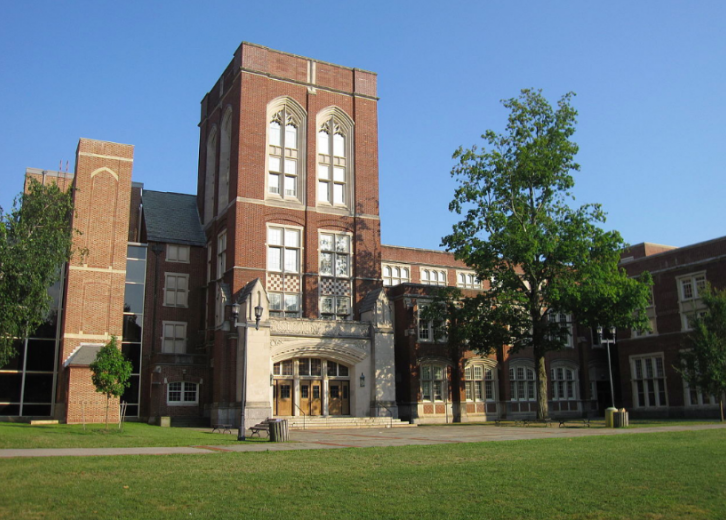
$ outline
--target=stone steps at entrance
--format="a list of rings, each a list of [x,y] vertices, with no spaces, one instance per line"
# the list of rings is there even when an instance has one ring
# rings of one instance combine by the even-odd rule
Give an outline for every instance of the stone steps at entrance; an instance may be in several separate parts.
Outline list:
[[[347,417],[333,416],[335,417],[308,416],[304,418],[301,416],[276,416],[276,418],[287,419],[289,422],[289,428],[294,430],[311,429],[362,428],[415,427],[418,425],[397,419],[392,419],[389,417]]]

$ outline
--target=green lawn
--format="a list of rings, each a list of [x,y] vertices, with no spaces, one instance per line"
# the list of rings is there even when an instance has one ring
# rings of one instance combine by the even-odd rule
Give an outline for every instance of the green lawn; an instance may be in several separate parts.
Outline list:
[[[4,482],[0,489],[0,518],[24,519],[107,518],[127,519],[202,518],[268,519],[277,518],[311,519],[332,518],[346,519],[505,518],[581,519],[639,518],[652,520],[726,518],[726,429],[701,431],[410,447],[193,455],[10,459],[0,460]]]
[[[85,431],[82,425],[33,425],[18,423],[0,423],[0,449],[15,448],[88,448],[111,447],[153,447],[160,446],[167,447],[201,445],[221,445],[229,443],[237,443],[237,430],[233,428],[233,434],[211,433],[211,429],[175,428],[163,428],[143,423],[125,423],[123,431],[119,431],[117,425],[110,425],[107,432],[103,424],[87,425]]]

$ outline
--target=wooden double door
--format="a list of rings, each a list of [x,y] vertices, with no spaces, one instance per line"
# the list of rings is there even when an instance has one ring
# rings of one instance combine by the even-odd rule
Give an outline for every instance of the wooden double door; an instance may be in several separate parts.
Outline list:
[[[286,416],[301,415],[312,416],[323,415],[324,411],[323,394],[323,380],[299,380],[299,410],[295,409],[294,398],[295,382],[290,379],[277,379],[274,383],[273,390],[274,412],[275,416]],[[346,380],[328,380],[328,387],[327,402],[329,415],[350,415],[350,382]]]

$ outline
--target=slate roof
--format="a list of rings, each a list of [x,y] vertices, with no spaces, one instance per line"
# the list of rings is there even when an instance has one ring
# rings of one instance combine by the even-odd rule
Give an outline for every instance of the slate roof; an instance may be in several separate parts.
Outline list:
[[[147,235],[147,240],[156,242],[173,243],[196,246],[206,246],[206,237],[201,224],[194,195],[144,190],[142,196],[143,212]]]
[[[98,352],[102,347],[102,345],[81,345],[69,358],[64,365],[69,366],[88,366],[94,361]]]
[[[373,309],[377,300],[379,296],[383,291],[382,287],[369,292],[361,301],[360,308],[360,314],[364,313]]]

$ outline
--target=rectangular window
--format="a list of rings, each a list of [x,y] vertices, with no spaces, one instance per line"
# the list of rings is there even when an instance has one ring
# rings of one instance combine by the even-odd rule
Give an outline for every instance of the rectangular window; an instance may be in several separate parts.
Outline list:
[[[268,295],[270,302],[270,312],[273,317],[299,317],[301,312],[300,276],[301,242],[301,230],[297,228],[292,228],[276,226],[269,226],[267,232],[267,259],[268,281],[270,280],[270,273],[276,273],[279,281],[274,282],[274,287],[270,287]]]
[[[423,310],[430,304],[419,302],[417,310],[418,334],[419,340],[425,342],[447,343],[446,330],[446,323],[443,321],[433,320],[425,320],[422,316]]]
[[[186,353],[186,334],[187,326],[186,322],[181,322],[163,321],[162,352],[167,353],[182,354]]]
[[[687,274],[677,278],[677,282],[679,289],[679,307],[683,331],[692,330],[694,318],[701,315],[706,310],[701,300],[701,296],[706,287],[706,276],[705,272]]]
[[[565,348],[574,348],[572,318],[570,314],[557,312],[558,311],[550,311],[548,314],[548,320],[550,324],[559,324],[560,328],[560,336],[562,339]]]
[[[457,271],[457,287],[461,288],[474,289],[481,289],[481,281],[477,278],[475,273],[471,272]]]
[[[164,306],[175,307],[187,307],[188,297],[188,283],[189,275],[185,274],[165,273],[164,302]]]
[[[217,278],[221,278],[226,271],[226,260],[227,238],[226,231],[224,231],[218,235],[217,244]]]
[[[351,235],[328,232],[321,232],[319,236],[319,250],[320,258],[319,273],[321,278],[320,289],[320,308],[321,316],[326,319],[349,319],[351,315],[351,284],[350,280],[351,272]]]
[[[441,269],[429,268],[420,268],[420,273],[421,283],[427,285],[447,286],[446,270]]]
[[[167,262],[184,263],[189,263],[190,259],[190,246],[185,245],[167,244],[166,259]]]
[[[666,388],[665,384],[664,363],[662,355],[651,355],[651,356],[631,358],[631,375],[635,407],[639,408],[667,406]]]
[[[198,403],[198,386],[196,383],[184,382],[170,382],[167,387],[167,404],[172,405],[192,405]]]
[[[410,267],[401,265],[383,264],[382,268],[383,280],[383,286],[392,286],[410,282]]]

